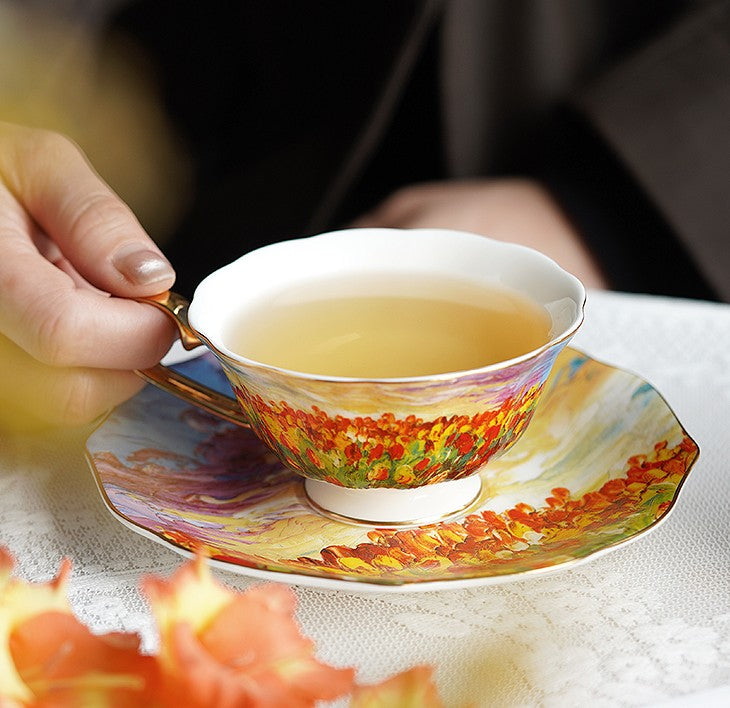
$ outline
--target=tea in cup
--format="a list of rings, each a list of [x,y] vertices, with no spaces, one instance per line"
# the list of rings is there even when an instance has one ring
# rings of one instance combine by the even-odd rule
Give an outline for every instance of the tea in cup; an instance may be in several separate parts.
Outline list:
[[[222,415],[248,426],[292,470],[304,477],[304,490],[313,507],[334,518],[385,525],[425,523],[462,511],[478,497],[489,463],[516,443],[530,422],[552,363],[582,323],[585,292],[580,282],[542,254],[528,248],[462,232],[439,230],[352,229],[269,245],[249,253],[203,279],[189,305],[177,296],[162,295],[156,304],[175,314],[186,347],[204,344],[217,356],[238,400],[237,408],[159,366],[145,375],[197,403],[222,407]]]

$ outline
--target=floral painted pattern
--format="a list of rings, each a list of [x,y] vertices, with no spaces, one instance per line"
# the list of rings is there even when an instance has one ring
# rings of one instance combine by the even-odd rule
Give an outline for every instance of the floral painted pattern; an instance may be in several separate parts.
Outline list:
[[[471,476],[484,465],[510,448],[520,438],[530,421],[551,368],[565,342],[560,341],[534,357],[503,367],[428,379],[341,382],[314,378],[297,378],[277,370],[239,368],[228,362],[222,363],[240,403],[256,434],[283,463],[307,477],[351,488],[408,488]]]
[[[526,568],[536,568],[546,561],[575,554],[584,555],[605,545],[602,535],[623,528],[628,517],[639,527],[647,527],[663,516],[672,504],[672,492],[681,482],[697,452],[697,445],[687,437],[676,447],[668,448],[665,441],[657,443],[651,455],[638,455],[629,459],[625,477],[614,479],[576,499],[567,488],[554,488],[542,507],[521,503],[501,513],[489,511],[468,515],[463,521],[437,524],[405,530],[374,529],[368,533],[368,541],[355,547],[331,546],[322,550],[319,558],[298,558],[301,569],[322,568],[337,573],[379,576],[427,576],[435,570],[464,576],[488,563],[495,574],[514,571],[515,561]],[[592,538],[592,542],[586,545],[586,538]]]
[[[542,385],[533,385],[517,399],[507,397],[499,407],[472,415],[441,416],[428,422],[412,414],[399,420],[390,412],[375,418],[369,416],[347,417],[340,415],[332,417],[315,405],[311,411],[296,410],[285,402],[266,401],[260,396],[252,396],[237,387],[236,392],[259,436],[285,464],[313,478],[355,488],[387,486],[397,488],[406,488],[461,478],[472,474],[488,462],[495,453],[506,451],[519,436],[531,419]]]
[[[650,385],[631,374],[600,363],[573,350],[565,350],[556,363],[528,430],[510,451],[481,471],[483,492],[471,508],[450,521],[402,529],[340,523],[317,514],[306,501],[301,477],[287,469],[251,432],[218,420],[149,386],[114,412],[87,441],[88,456],[106,503],[117,517],[133,528],[179,551],[202,550],[228,569],[255,575],[260,571],[279,574],[281,581],[330,586],[404,589],[459,582],[488,583],[564,566],[632,539],[654,527],[671,509],[699,451],[661,396]],[[208,357],[190,364],[201,378],[221,376],[217,364]]]

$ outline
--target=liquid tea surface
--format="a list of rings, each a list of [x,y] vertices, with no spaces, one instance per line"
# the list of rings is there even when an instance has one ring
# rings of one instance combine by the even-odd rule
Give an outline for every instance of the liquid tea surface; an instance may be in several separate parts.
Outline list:
[[[551,321],[545,308],[521,295],[510,291],[446,279],[417,279],[412,276],[390,277],[364,280],[344,278],[312,282],[281,291],[241,313],[232,321],[225,342],[232,351],[255,361],[303,373],[330,376],[366,378],[397,378],[429,375],[474,369],[516,357],[540,347],[549,341]]]

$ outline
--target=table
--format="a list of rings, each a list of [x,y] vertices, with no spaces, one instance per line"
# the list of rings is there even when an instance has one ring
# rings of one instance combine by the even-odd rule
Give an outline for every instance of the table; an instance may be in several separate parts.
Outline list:
[[[374,682],[419,663],[431,663],[445,705],[510,706],[730,706],[730,426],[730,305],[596,291],[589,293],[586,322],[572,344],[596,358],[630,370],[649,380],[664,396],[701,449],[700,456],[670,517],[654,531],[587,564],[507,584],[446,591],[410,593],[364,593],[298,588],[298,618],[305,633],[316,641],[320,658],[335,665],[356,666],[361,682]],[[19,576],[36,582],[53,578],[64,555],[74,560],[69,596],[78,617],[96,632],[123,630],[141,633],[145,649],[154,650],[156,641],[148,608],[137,587],[141,574],[168,575],[183,562],[177,554],[126,529],[113,518],[102,502],[84,457],[84,442],[90,427],[39,434],[0,436],[0,540],[17,558]],[[255,581],[220,572],[217,578],[234,587],[245,588]]]

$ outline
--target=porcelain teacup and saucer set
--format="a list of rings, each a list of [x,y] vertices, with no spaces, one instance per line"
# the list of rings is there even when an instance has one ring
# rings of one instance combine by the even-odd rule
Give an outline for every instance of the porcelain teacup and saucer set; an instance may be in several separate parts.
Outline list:
[[[431,589],[502,581],[573,564],[642,534],[667,515],[698,451],[660,395],[639,377],[598,362],[566,346],[583,322],[585,290],[577,279],[535,250],[471,234],[444,230],[351,229],[269,245],[249,253],[203,279],[190,303],[170,292],[148,300],[175,319],[183,347],[204,355],[141,372],[153,385],[111,413],[89,439],[86,450],[102,496],[113,513],[128,526],[185,554],[201,548],[221,567],[262,578],[318,586],[386,590]]]

